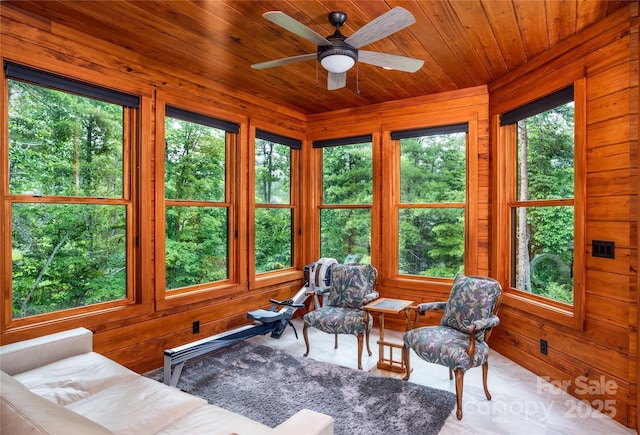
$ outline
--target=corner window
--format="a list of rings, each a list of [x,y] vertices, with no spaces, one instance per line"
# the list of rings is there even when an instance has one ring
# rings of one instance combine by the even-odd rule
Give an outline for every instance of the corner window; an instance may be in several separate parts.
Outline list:
[[[254,257],[256,273],[261,273],[285,269],[293,266],[293,242],[294,202],[292,196],[292,154],[301,148],[301,141],[261,130],[256,130],[255,149],[255,207],[254,220],[255,238]]]
[[[230,217],[231,199],[228,160],[228,150],[235,142],[239,125],[209,117],[167,105],[165,121],[165,150],[164,173],[165,208],[165,284],[167,291],[228,279]]]
[[[499,115],[499,128],[497,132],[499,151],[496,156],[497,197],[496,232],[497,274],[505,285],[505,303],[549,321],[580,330],[584,329],[586,257],[585,234],[586,212],[585,193],[586,161],[586,78],[581,78],[569,86]]]
[[[320,207],[320,256],[335,258],[341,263],[371,263],[371,210],[373,194],[372,135],[361,136],[313,142],[313,148],[322,148],[322,203]]]
[[[466,159],[468,123],[453,125],[392,132],[391,137],[399,145],[400,200],[397,206],[398,228],[398,259],[397,270],[398,274],[446,278],[452,278],[459,273],[464,273],[465,265],[465,252],[467,169]]]
[[[513,178],[508,206],[511,220],[511,284],[512,288],[556,301],[572,305],[574,301],[574,235],[576,230],[574,209],[575,185],[574,92],[572,86],[530,104],[503,115],[501,119],[501,125],[511,125],[515,132],[515,139],[510,156]]]
[[[10,230],[2,237],[11,247],[11,293],[11,317],[15,319],[109,302],[126,303],[132,300],[133,269],[130,261],[134,247],[134,214],[132,194],[132,169],[133,151],[131,135],[135,128],[139,98],[14,64],[5,63],[8,94],[8,172],[3,172],[9,189],[4,196],[3,219]]]

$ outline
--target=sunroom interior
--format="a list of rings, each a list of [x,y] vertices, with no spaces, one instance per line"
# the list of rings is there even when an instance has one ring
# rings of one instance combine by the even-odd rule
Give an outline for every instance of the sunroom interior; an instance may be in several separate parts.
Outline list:
[[[246,311],[269,307],[269,298],[288,299],[302,286],[304,266],[324,257],[372,264],[378,271],[377,290],[383,297],[424,302],[446,300],[456,273],[496,278],[504,290],[499,326],[492,332],[490,347],[531,372],[568,385],[568,393],[575,393],[575,379],[616,382],[616,391],[592,391],[586,400],[609,400],[616,410],[610,416],[626,427],[638,428],[638,211],[639,3],[612,1],[332,1],[5,1],[0,3],[0,53],[2,60],[1,236],[2,345],[81,326],[93,330],[95,350],[140,373],[162,366],[163,350],[247,324]],[[424,60],[417,73],[390,70],[359,62],[348,71],[344,88],[327,90],[327,72],[315,59],[259,70],[250,65],[317,51],[314,44],[263,18],[265,12],[279,10],[324,36],[333,32],[326,15],[339,8],[349,16],[341,30],[347,36],[398,5],[416,17],[413,24],[364,48]],[[386,328],[404,330],[404,318],[388,316]],[[437,324],[439,316],[426,314],[420,324]]]

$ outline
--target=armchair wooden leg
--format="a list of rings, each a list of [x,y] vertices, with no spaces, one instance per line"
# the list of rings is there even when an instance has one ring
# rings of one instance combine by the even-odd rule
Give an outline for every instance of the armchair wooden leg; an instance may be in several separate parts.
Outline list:
[[[483,381],[483,385],[485,393],[487,400],[491,400],[491,395],[488,390],[487,383],[488,363],[489,362],[485,362],[482,366]]]
[[[451,381],[453,378],[453,370],[452,372],[451,368],[449,368],[449,377]]]
[[[464,371],[458,367],[455,371],[455,379],[456,397],[457,403],[456,416],[458,420],[462,420],[462,405],[463,383]]]
[[[370,348],[370,331],[371,330],[367,329],[366,334],[366,345],[369,357],[370,356],[372,356],[372,352]]]
[[[359,370],[363,370],[362,361],[363,339],[364,338],[362,333],[361,333],[357,335],[358,347],[358,368]]]
[[[406,372],[402,379],[406,381],[409,379],[411,371],[410,364],[410,348],[408,348],[405,344],[402,349],[402,360],[404,361],[405,367]]]
[[[337,349],[338,347],[338,334],[334,334],[335,338],[334,343],[334,348]]]
[[[305,322],[303,328],[303,335],[306,347],[306,351],[303,356],[308,356],[310,348],[309,349],[308,331],[307,333],[308,326]]]

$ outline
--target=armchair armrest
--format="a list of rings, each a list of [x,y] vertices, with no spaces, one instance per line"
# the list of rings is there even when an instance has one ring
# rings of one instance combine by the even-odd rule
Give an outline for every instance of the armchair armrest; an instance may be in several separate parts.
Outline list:
[[[363,300],[363,306],[379,298],[379,294],[377,291],[373,291],[365,296]]]
[[[499,320],[498,316],[494,315],[491,316],[491,317],[484,319],[477,320],[473,322],[473,326],[475,326],[475,331],[478,331],[486,329],[495,327],[499,324]]]
[[[330,289],[330,286],[326,286],[322,287],[315,287],[314,291],[316,295],[323,295],[329,293]]]
[[[417,310],[420,315],[424,315],[425,312],[428,311],[442,310],[445,309],[447,302],[445,301],[443,302],[432,302],[424,303],[417,305]]]
[[[469,332],[469,345],[467,351],[467,353],[472,359],[475,352],[475,343],[477,338],[477,334],[481,334],[482,337],[484,337],[484,333],[482,333],[483,330],[492,328],[499,324],[499,318],[495,314],[490,317],[485,319],[481,319],[474,321],[470,327],[466,330]]]
[[[306,292],[307,295],[313,295],[313,298],[309,308],[310,311],[321,307],[319,296],[327,297],[330,291],[331,287],[329,286],[324,286],[320,287],[315,287]]]
[[[410,329],[414,329],[418,327],[419,323],[419,315],[424,315],[426,311],[432,311],[441,310],[445,309],[447,302],[434,302],[422,303],[414,306],[413,304],[406,309],[415,313],[413,321]]]

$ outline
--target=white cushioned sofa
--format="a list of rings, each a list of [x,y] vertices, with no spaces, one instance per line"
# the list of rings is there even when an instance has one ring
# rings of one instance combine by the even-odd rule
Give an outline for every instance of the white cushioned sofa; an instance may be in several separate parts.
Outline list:
[[[0,431],[3,435],[18,434],[127,434],[278,434],[300,435],[305,434],[333,435],[333,418],[304,408],[276,427],[272,428],[225,409],[209,404],[204,400],[142,376],[93,351],[93,334],[83,327],[70,330],[0,347],[1,392]]]

